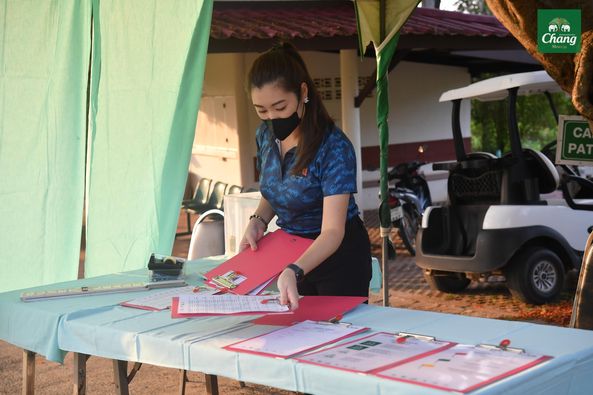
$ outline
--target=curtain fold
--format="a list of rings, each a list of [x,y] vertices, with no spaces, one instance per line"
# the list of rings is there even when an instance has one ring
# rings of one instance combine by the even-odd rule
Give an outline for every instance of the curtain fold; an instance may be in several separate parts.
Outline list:
[[[89,66],[91,6],[89,1],[70,0],[16,1],[2,0],[0,6],[0,158],[0,292],[21,288],[74,279],[78,272],[83,207],[87,76]]]
[[[145,267],[151,252],[170,254],[173,244],[180,204],[186,179],[202,87],[212,12],[212,0],[179,0],[174,2],[151,0],[93,0],[94,29],[93,54],[93,71],[91,86],[91,150],[88,192],[85,275],[87,277]]]

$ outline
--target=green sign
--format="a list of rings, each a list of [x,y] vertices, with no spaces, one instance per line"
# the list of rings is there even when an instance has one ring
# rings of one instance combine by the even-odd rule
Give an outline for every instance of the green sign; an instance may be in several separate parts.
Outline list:
[[[581,45],[581,9],[538,9],[538,51],[542,53],[576,53],[580,51]]]
[[[556,156],[556,163],[562,164],[581,165],[593,165],[593,133],[588,122],[585,118],[578,116],[567,116],[561,115],[559,122],[559,128],[557,149]]]

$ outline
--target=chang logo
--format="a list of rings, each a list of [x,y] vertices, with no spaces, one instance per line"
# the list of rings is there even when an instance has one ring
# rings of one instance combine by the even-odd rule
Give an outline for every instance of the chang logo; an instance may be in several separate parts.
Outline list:
[[[575,53],[580,50],[581,40],[581,22],[580,9],[568,10],[544,10],[540,9],[538,12],[538,50],[543,53]]]
[[[570,24],[566,19],[562,18],[555,18],[548,23],[548,32],[552,33],[553,32],[558,32],[569,33],[571,29]]]

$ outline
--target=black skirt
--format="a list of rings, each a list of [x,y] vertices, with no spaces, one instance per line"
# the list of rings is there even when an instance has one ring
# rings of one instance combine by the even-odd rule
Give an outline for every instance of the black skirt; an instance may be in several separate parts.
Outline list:
[[[346,222],[344,237],[338,249],[329,257],[304,277],[302,281],[297,284],[299,295],[349,296],[368,296],[369,284],[372,274],[370,244],[369,236],[363,222],[360,217],[356,216]],[[319,234],[312,235],[300,235],[314,240]]]

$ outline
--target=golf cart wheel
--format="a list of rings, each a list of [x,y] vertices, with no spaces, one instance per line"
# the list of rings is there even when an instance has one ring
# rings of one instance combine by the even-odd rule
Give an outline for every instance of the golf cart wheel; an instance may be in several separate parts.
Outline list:
[[[564,282],[564,267],[561,260],[556,253],[549,249],[542,247],[532,247],[518,253],[511,261],[505,273],[507,281],[507,285],[512,295],[528,303],[535,304],[544,304],[552,301],[559,295],[562,290]]]
[[[426,281],[429,285],[432,290],[436,290],[447,293],[457,293],[463,291],[470,284],[471,280],[466,277],[464,273],[440,273],[436,275],[432,273],[428,274],[424,273],[424,277]]]
[[[399,236],[411,256],[415,256],[416,253],[415,246],[416,235],[418,230],[419,220],[414,211],[415,210],[408,207],[404,207],[403,213],[403,217],[399,220],[398,225],[398,230]]]

